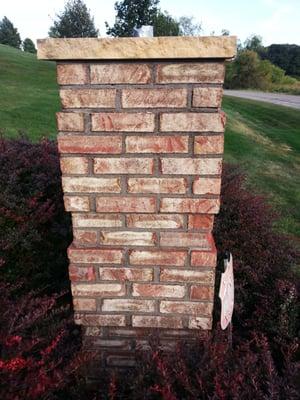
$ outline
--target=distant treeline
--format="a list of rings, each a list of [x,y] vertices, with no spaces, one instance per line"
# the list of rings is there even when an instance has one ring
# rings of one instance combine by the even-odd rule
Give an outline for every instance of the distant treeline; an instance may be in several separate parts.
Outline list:
[[[284,44],[274,44],[263,48],[259,50],[259,54],[262,59],[266,59],[277,66],[283,69],[286,73],[288,75],[300,78],[300,46],[296,45]]]

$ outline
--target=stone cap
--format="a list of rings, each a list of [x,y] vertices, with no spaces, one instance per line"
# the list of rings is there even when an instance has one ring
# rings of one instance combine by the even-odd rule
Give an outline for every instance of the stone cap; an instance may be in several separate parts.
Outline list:
[[[226,36],[188,37],[180,36],[178,37],[155,37],[147,38],[143,37],[109,38],[53,38],[41,39],[37,41],[38,47],[37,55],[39,59],[62,60],[123,60],[146,59],[197,59],[201,58],[226,59],[232,59],[236,54],[236,36]]]

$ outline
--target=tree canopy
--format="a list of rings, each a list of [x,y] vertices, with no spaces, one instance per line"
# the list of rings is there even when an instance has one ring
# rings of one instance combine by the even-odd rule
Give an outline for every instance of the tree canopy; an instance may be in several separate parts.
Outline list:
[[[7,45],[20,49],[21,44],[22,42],[19,34],[17,28],[15,28],[11,21],[5,16],[4,17],[0,23],[0,43],[6,45]]]
[[[33,42],[30,38],[26,38],[23,42],[22,47],[23,47],[23,51],[31,53],[36,53],[37,51]]]

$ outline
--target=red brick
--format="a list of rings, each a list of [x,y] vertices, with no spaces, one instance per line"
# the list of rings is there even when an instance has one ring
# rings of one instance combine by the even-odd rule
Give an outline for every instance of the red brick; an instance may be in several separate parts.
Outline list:
[[[65,193],[75,192],[82,193],[117,193],[121,192],[120,179],[116,178],[109,178],[87,177],[62,177],[62,186]]]
[[[77,63],[75,64],[58,64],[57,67],[57,81],[59,85],[82,84],[87,84],[89,80],[88,65],[86,64],[81,64]]]
[[[57,122],[57,126],[59,131],[71,131],[80,132],[84,131],[84,114],[82,113],[74,112],[59,112],[57,113],[56,114]]]
[[[73,227],[86,228],[92,228],[115,227],[122,227],[122,220],[121,215],[115,214],[107,214],[92,213],[88,213],[81,214],[83,213],[76,214],[72,213],[72,223]]]
[[[153,277],[153,272],[151,268],[119,268],[99,267],[99,276],[100,280],[117,281],[152,281]]]
[[[87,299],[77,298],[73,298],[73,304],[74,310],[79,311],[96,311],[96,300],[94,299]]]
[[[215,267],[216,265],[217,258],[217,254],[215,250],[213,251],[192,251],[191,254],[191,264],[192,266],[203,267]]]
[[[95,276],[95,272],[93,267],[78,267],[74,265],[70,264],[69,269],[69,276],[71,281],[95,281],[96,277]]]
[[[90,64],[91,76],[91,84],[140,84],[149,83],[151,80],[151,71],[148,65],[144,64],[119,64],[110,63],[108,64]]]
[[[158,65],[156,81],[159,83],[223,83],[225,71],[225,67],[223,62],[215,63],[200,62],[196,63],[191,63],[169,64],[162,64]]]
[[[181,113],[162,113],[160,117],[160,130],[163,132],[224,132],[224,121],[221,113],[191,113],[193,112],[187,113],[179,112]]]
[[[210,249],[211,247],[208,238],[207,234],[203,233],[177,232],[160,232],[160,246],[180,247],[196,247],[204,249]]]
[[[196,270],[175,269],[169,268],[162,268],[160,275],[160,282],[176,282],[180,283],[185,282],[191,282],[200,283],[213,284],[214,278],[214,273],[211,269],[210,271]]]
[[[147,112],[133,113],[128,113],[122,112],[116,113],[96,113],[92,114],[92,131],[114,132],[152,132],[154,129],[154,118],[155,114]]]
[[[183,178],[129,178],[128,181],[128,192],[131,193],[177,193],[182,194],[186,193],[187,187],[187,181]]]
[[[198,214],[194,214],[196,215],[189,215],[188,218],[188,229],[191,230],[198,230],[200,229],[207,230],[211,231],[213,229],[214,219],[214,215]]]
[[[135,367],[137,363],[135,358],[134,355],[130,356],[130,355],[110,355],[106,358],[106,362],[108,366],[113,367]]]
[[[117,283],[96,283],[88,283],[84,284],[80,283],[71,285],[72,292],[73,296],[91,296],[89,297],[97,296],[97,298],[102,297],[112,296],[116,296],[116,297],[125,295],[126,290],[125,289],[125,285]]]
[[[154,167],[154,160],[150,158],[94,158],[94,173],[97,174],[132,174],[152,174]]]
[[[97,232],[92,230],[80,229],[73,229],[73,234],[74,242],[77,244],[96,245],[97,241]]]
[[[131,214],[127,216],[127,226],[132,228],[155,229],[174,229],[183,227],[183,215],[174,215],[152,214]]]
[[[201,329],[208,330],[212,329],[212,320],[211,318],[201,317],[190,317],[189,320],[188,325],[189,329]]]
[[[209,136],[196,136],[194,139],[194,153],[197,154],[206,154],[204,155],[213,154],[223,154],[224,148],[224,136],[222,135],[213,135]]]
[[[69,196],[65,195],[64,198],[64,202],[65,210],[68,211],[88,211],[90,210],[89,201],[89,197],[87,196]]]
[[[150,251],[141,251],[135,250],[130,253],[130,264],[135,265],[165,265],[184,266],[186,258],[187,253],[184,251],[171,251],[167,250],[163,251],[164,250]]]
[[[97,212],[127,212],[129,213],[134,212],[139,212],[150,213],[155,212],[156,206],[156,199],[153,197],[125,197],[96,197],[96,206]]]
[[[60,159],[60,163],[61,171],[64,174],[87,174],[88,172],[88,159],[84,157],[64,157]]]
[[[160,312],[163,313],[180,314],[201,315],[211,315],[211,314],[213,307],[213,303],[202,303],[194,302],[174,301],[161,301],[160,304]]]
[[[197,177],[193,183],[193,192],[194,194],[205,195],[219,195],[221,190],[221,178],[205,178],[199,177],[198,179]]]
[[[152,88],[150,89],[124,89],[122,92],[122,106],[125,108],[157,108],[161,107],[170,108],[181,108],[187,106],[187,88],[169,88],[157,89]]]
[[[186,158],[162,158],[161,161],[162,174],[181,175],[217,175],[221,174],[222,166],[222,158],[201,158],[196,159]]]
[[[60,89],[60,97],[63,108],[111,108],[115,107],[116,89],[81,89],[75,88],[77,89]]]
[[[210,286],[204,286],[192,285],[190,291],[190,298],[193,300],[206,300],[213,301],[214,299],[214,288]]]
[[[132,291],[132,295],[136,297],[147,297],[158,298],[162,297],[171,298],[183,298],[185,294],[185,287],[180,285],[167,285],[155,284],[133,284]]]
[[[88,326],[124,326],[126,325],[125,316],[123,315],[110,315],[88,314],[82,314],[76,313],[74,316],[75,322],[76,324]]]
[[[118,154],[122,152],[122,136],[88,136],[68,135],[66,136],[58,136],[58,148],[60,153],[72,153],[76,154],[80,153],[87,154]]]
[[[132,324],[134,327],[151,328],[158,328],[181,329],[183,328],[182,321],[180,317],[175,317],[153,316],[133,316],[132,319]]]
[[[68,252],[68,256],[71,263],[94,263],[99,264],[103,263],[108,264],[120,264],[122,260],[122,251],[115,249],[77,249],[69,246]]]
[[[179,213],[197,213],[218,214],[220,205],[219,199],[205,199],[183,198],[162,198],[161,201],[160,212]]]
[[[135,136],[128,136],[126,139],[126,152],[131,153],[188,153],[188,136],[145,136],[141,137]]]
[[[198,87],[193,89],[193,102],[192,100],[193,107],[214,107],[218,108],[221,107],[222,95],[223,91],[221,87]]]
[[[110,245],[133,246],[150,246],[155,245],[156,239],[156,234],[152,232],[145,232],[123,231],[115,231],[109,232],[104,230],[101,234],[101,238],[100,242],[104,245]]]
[[[154,312],[155,301],[153,300],[126,299],[103,299],[102,311],[109,312],[119,312],[117,311],[124,312],[130,311],[133,312]]]

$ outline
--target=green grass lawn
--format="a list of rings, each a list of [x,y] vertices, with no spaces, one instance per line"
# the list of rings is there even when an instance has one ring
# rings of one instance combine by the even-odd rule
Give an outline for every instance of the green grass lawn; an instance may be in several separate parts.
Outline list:
[[[255,191],[267,194],[274,205],[281,214],[281,218],[277,228],[294,236],[300,236],[300,111],[265,103],[229,97],[224,97],[223,108],[228,117],[225,139],[225,160],[231,162],[240,164],[247,173],[249,184]],[[58,90],[55,79],[55,66],[52,62],[38,61],[34,55],[24,53],[0,44],[0,129],[4,132],[5,136],[14,137],[21,131],[25,132],[35,141],[43,137],[55,138],[56,134],[55,119],[55,113],[59,108]]]

